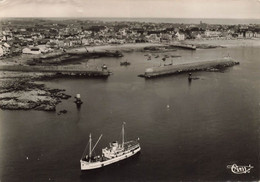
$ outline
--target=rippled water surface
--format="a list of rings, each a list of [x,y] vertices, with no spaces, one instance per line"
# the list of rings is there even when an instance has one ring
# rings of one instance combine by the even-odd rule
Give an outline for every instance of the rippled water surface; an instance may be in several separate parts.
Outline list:
[[[58,105],[57,110],[67,109],[69,113],[61,115],[52,112],[30,111],[0,111],[0,178],[1,182],[20,181],[141,181],[201,181],[244,180],[248,181],[259,180],[259,157],[260,149],[259,145],[260,137],[259,133],[260,115],[260,54],[259,47],[232,47],[198,51],[180,50],[170,53],[159,53],[160,58],[155,58],[156,54],[152,56],[152,60],[148,61],[143,52],[126,53],[124,58],[106,58],[90,60],[89,64],[101,65],[105,62],[114,73],[107,79],[57,79],[44,83],[49,87],[66,89],[66,93],[73,96],[80,93],[84,103],[79,111],[76,107],[73,97]],[[79,161],[81,156],[88,141],[90,131],[95,142],[102,133],[103,137],[96,149],[97,154],[110,142],[120,139],[121,122],[126,122],[126,139],[133,139],[139,137],[142,149],[140,154],[119,163],[98,170],[81,173]],[[138,77],[147,67],[160,65],[163,54],[174,55],[181,55],[181,58],[173,58],[173,63],[201,60],[207,60],[229,55],[239,61],[240,65],[229,68],[221,72],[197,72],[192,75],[200,78],[189,83],[185,74],[164,77],[148,80]],[[235,175],[226,167],[231,164],[255,166],[248,174]],[[129,67],[120,66],[120,62],[126,60],[132,63]]]

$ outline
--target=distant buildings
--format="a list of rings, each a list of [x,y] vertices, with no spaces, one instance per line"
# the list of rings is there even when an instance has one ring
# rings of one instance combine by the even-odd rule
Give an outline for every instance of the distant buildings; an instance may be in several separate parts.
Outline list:
[[[19,20],[18,22],[10,24],[3,21],[0,30],[0,56],[5,56],[23,53],[28,54],[37,54],[46,52],[57,49],[61,49],[82,46],[113,44],[138,43],[144,42],[159,43],[169,43],[173,41],[182,41],[188,39],[217,39],[221,38],[225,39],[240,38],[260,38],[260,25],[213,25],[200,22],[200,24],[181,24],[159,23],[129,22],[107,22],[84,20],[71,20],[63,21],[49,22],[49,20],[34,21],[24,24],[19,22],[24,20]]]
[[[206,37],[221,37],[222,32],[218,31],[216,31],[206,30],[204,34],[205,34]]]

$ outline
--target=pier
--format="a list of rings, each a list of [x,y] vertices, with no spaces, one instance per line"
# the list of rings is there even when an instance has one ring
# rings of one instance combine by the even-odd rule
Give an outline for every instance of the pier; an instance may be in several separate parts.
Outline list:
[[[36,66],[16,65],[1,65],[0,67],[0,71],[7,71],[26,72],[44,72],[53,73],[70,76],[74,76],[91,77],[108,77],[110,74],[109,70],[103,67],[95,69],[87,68],[80,68],[61,66]]]
[[[232,58],[228,57],[224,58],[215,60],[207,61],[194,62],[188,63],[179,64],[171,65],[156,67],[147,68],[144,74],[140,75],[141,77],[150,78],[167,75],[181,73],[185,72],[200,71],[206,70],[219,69],[236,65],[237,64],[239,64],[239,62],[234,61]]]

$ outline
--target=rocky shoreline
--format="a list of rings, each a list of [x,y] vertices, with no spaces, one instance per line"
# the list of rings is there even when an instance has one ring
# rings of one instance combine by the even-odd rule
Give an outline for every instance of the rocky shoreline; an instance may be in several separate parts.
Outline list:
[[[83,51],[74,51],[70,50],[70,51],[59,52],[55,53],[48,53],[39,57],[34,57],[28,60],[27,59],[27,64],[30,65],[40,65],[45,66],[52,65],[50,66],[57,65],[61,65],[74,64],[78,64],[84,59],[92,59],[104,57],[123,57],[123,55],[121,52],[117,51],[94,51],[90,52],[85,50]]]
[[[67,99],[72,96],[65,94],[65,90],[57,89],[52,89],[48,88],[43,84],[39,84],[35,83],[30,79],[17,79],[12,79],[8,80],[8,79],[3,81],[0,88],[0,108],[7,110],[28,110],[35,109],[33,110],[51,111],[56,111],[56,105],[61,102],[62,99]]]

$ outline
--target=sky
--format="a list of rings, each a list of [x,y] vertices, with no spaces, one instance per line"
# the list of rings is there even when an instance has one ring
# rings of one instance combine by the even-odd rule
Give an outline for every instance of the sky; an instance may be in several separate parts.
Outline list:
[[[0,0],[0,17],[132,17],[139,18],[137,17],[166,18],[226,18],[249,19],[260,19],[260,0]]]

